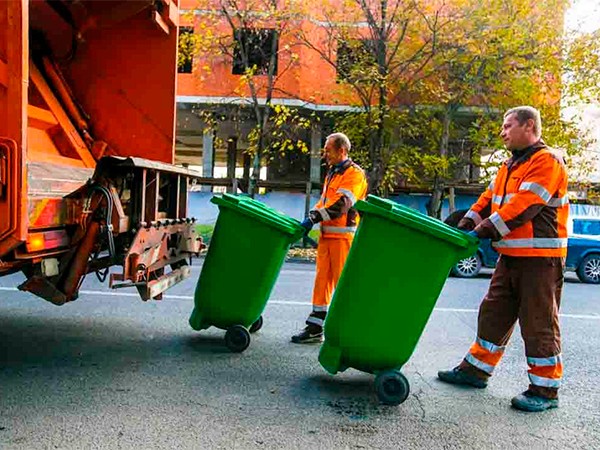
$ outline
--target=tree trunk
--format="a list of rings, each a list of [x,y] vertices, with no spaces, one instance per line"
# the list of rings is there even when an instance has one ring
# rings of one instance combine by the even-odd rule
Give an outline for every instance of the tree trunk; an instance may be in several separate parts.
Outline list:
[[[382,114],[380,109],[376,108],[369,111],[370,118],[367,123],[367,126],[369,130],[369,155],[371,162],[371,167],[368,172],[369,186],[369,192],[381,194],[381,188],[385,173],[384,161],[382,155],[383,125],[380,115]]]
[[[368,173],[369,187],[369,192],[376,194],[382,195],[386,194],[382,192],[382,183],[384,176],[385,169],[382,161],[380,157],[379,159],[373,160],[371,169]]]
[[[445,184],[441,178],[436,176],[434,182],[432,194],[430,199],[427,205],[427,212],[429,216],[441,219],[441,213],[444,196],[444,192]]]
[[[378,124],[375,140],[373,155],[372,159],[373,163],[373,168],[374,180],[376,180],[376,184],[372,187],[371,191],[375,193],[375,192],[385,197],[387,194],[387,188],[383,184],[384,176],[385,178],[386,167],[383,156],[383,151],[385,142],[385,133],[384,112],[383,110],[379,112],[382,116]]]
[[[435,177],[433,187],[432,193],[427,210],[429,215],[436,218],[441,219],[442,204],[444,196],[445,185],[445,181],[443,177],[439,175]],[[440,156],[444,158],[448,156],[448,150],[450,134],[450,128],[454,106],[448,103],[445,108],[444,112],[442,133],[439,152]]]
[[[260,178],[261,162],[261,158],[263,150],[264,141],[263,136],[263,129],[261,124],[259,131],[259,135],[255,153],[253,158],[252,171],[249,182],[248,189],[248,193],[251,198],[254,198],[258,191],[258,182]]]
[[[263,152],[264,140],[264,122],[265,112],[260,110],[257,101],[254,106],[258,130],[258,139],[256,143],[255,153],[253,157],[252,170],[248,185],[248,195],[252,198],[254,198],[258,191],[258,182],[260,178],[261,162],[261,157]]]
[[[385,197],[387,194],[386,186],[383,185],[386,169],[383,156],[383,150],[385,146],[385,135],[386,119],[388,112],[388,99],[387,78],[388,74],[386,29],[388,25],[387,18],[388,0],[381,0],[380,4],[381,10],[381,17],[379,25],[377,26],[376,59],[380,79],[378,89],[378,106],[375,111],[376,125],[371,144],[371,157],[373,165],[371,172],[370,187],[371,192],[376,193]]]

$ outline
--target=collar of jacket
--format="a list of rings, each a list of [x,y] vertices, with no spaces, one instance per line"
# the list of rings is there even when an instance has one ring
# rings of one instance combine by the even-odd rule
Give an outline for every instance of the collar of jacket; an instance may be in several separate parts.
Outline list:
[[[329,174],[333,174],[342,173],[349,167],[352,165],[352,160],[349,158],[337,164],[330,166],[329,173]]]
[[[526,161],[534,154],[540,150],[547,147],[547,146],[541,138],[539,141],[528,147],[524,149],[520,150],[513,150],[512,155],[509,159],[505,161],[505,165],[511,166],[514,164],[518,164],[522,163]]]

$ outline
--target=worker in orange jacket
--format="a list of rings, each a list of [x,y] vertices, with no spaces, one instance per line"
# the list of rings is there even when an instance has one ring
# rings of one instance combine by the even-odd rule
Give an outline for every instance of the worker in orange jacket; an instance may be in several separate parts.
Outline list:
[[[559,323],[558,315],[562,290],[564,264],[567,251],[567,223],[569,211],[567,192],[567,174],[562,154],[547,147],[541,139],[541,121],[539,112],[535,108],[523,106],[511,109],[505,113],[501,137],[512,156],[501,167],[495,179],[459,223],[459,227],[480,238],[491,238],[500,256],[487,293],[480,306],[479,312],[477,337],[463,361],[453,370],[438,372],[438,377],[445,382],[483,388],[500,360],[517,321],[521,329],[529,370],[529,389],[512,399],[513,408],[532,412],[558,407],[558,392],[563,372]]]
[[[342,133],[335,133],[327,137],[324,149],[324,157],[329,167],[323,189],[321,198],[302,223],[307,232],[316,224],[320,224],[321,234],[317,251],[316,274],[312,300],[313,308],[306,322],[306,327],[299,333],[291,337],[293,343],[306,343],[323,342],[323,325],[332,296],[346,260],[360,219],[354,205],[357,201],[365,198],[367,191],[367,181],[363,170],[349,158],[348,154],[351,147],[348,137]]]

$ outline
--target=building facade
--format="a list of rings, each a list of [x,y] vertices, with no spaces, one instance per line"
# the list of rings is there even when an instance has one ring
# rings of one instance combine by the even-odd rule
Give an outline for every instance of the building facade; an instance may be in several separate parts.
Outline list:
[[[199,169],[206,178],[247,179],[252,169],[252,156],[247,153],[252,147],[252,134],[258,124],[254,108],[261,108],[269,98],[270,104],[290,107],[309,125],[295,131],[294,138],[305,142],[305,148],[272,153],[262,161],[261,180],[289,182],[311,181],[318,184],[323,175],[320,154],[324,139],[331,130],[335,115],[354,111],[368,103],[344,79],[352,75],[344,72],[341,57],[352,63],[360,56],[360,49],[347,47],[333,32],[333,28],[342,24],[345,33],[353,33],[357,40],[369,44],[369,26],[351,9],[345,9],[350,2],[333,0],[329,3],[309,0],[302,2],[291,0],[276,2],[279,9],[260,9],[271,2],[258,0],[231,2],[227,0],[181,0],[181,18],[180,35],[192,35],[198,38],[193,56],[181,65],[178,77],[176,162]],[[457,156],[470,162],[459,168],[456,178],[465,183],[478,182],[479,170],[470,164],[472,149],[467,139],[449,143]],[[474,94],[470,105],[461,109],[465,122],[471,120],[474,108],[484,107]],[[401,94],[394,97],[395,106],[406,105],[415,99],[405,98]],[[544,101],[558,102],[560,92],[555,88]],[[438,2],[431,0],[432,9]],[[245,71],[251,66],[251,76]],[[236,4],[241,10],[231,9]]]

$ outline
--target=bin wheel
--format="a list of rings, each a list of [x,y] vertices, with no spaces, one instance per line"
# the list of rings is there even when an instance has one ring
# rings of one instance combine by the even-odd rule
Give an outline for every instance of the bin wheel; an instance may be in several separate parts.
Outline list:
[[[241,325],[234,325],[227,330],[225,336],[225,343],[228,348],[233,352],[240,353],[247,349],[250,343],[250,334],[246,328]]]
[[[250,326],[249,331],[250,333],[254,333],[258,331],[262,328],[263,324],[263,317],[262,315]]]
[[[399,371],[394,370],[379,373],[376,377],[375,382],[375,387],[377,395],[381,403],[394,406],[403,403],[408,397],[410,390],[409,382],[405,376]]]

